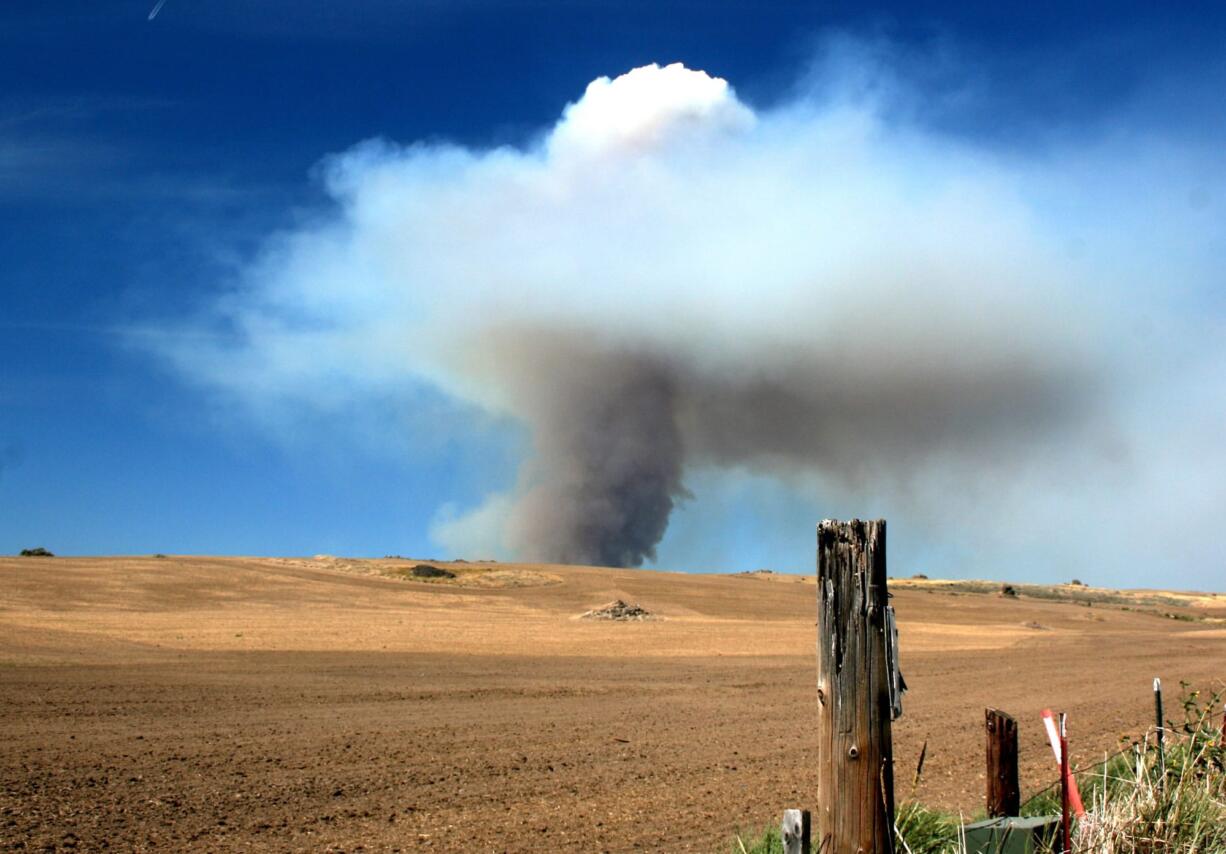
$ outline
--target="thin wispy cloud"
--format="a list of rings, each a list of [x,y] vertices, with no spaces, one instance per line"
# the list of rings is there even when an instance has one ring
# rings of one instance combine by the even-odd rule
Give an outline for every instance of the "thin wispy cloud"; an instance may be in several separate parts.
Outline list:
[[[0,99],[0,130],[29,129],[76,128],[105,114],[157,110],[172,106],[174,102],[165,99],[141,96],[118,95],[59,96],[10,94]]]
[[[0,194],[12,197],[52,197],[62,199],[89,197],[114,192],[114,181],[117,171],[131,164],[138,153],[137,149],[119,134],[101,132],[96,128],[101,117],[127,113],[135,115],[168,108],[172,102],[157,98],[110,94],[83,96],[34,96],[12,93],[0,99]]]
[[[234,344],[235,336],[218,330],[200,329],[183,329],[179,327],[167,327],[148,324],[104,324],[70,323],[30,320],[26,321],[0,321],[0,331],[31,333],[43,335],[101,336],[134,342],[144,340],[180,341],[194,339],[216,345]]]

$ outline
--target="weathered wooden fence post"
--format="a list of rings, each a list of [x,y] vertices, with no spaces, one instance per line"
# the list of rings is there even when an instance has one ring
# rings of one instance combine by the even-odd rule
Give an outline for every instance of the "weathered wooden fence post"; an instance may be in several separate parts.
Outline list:
[[[887,661],[887,592],[885,520],[840,522],[825,520],[818,526],[818,849],[824,854],[894,854],[894,793],[891,724],[897,691],[892,691],[893,669]]]
[[[1018,769],[1018,732],[1016,720],[1005,713],[995,709],[986,709],[986,810],[988,817],[1017,816],[1020,811],[1020,791]]]

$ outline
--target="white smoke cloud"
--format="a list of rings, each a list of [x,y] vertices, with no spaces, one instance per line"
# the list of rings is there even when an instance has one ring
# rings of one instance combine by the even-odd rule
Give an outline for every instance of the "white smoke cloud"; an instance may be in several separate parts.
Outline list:
[[[754,125],[754,113],[737,100],[726,81],[676,63],[662,68],[655,64],[635,69],[613,80],[603,76],[590,83],[580,100],[567,106],[560,121],[548,136],[548,154],[553,161],[568,157],[597,158],[615,156],[620,152],[649,150],[683,134],[696,135],[712,132],[746,130]]]
[[[891,116],[879,82],[869,94],[841,86],[865,71],[853,67],[780,106],[755,112],[722,80],[672,64],[594,81],[537,143],[523,149],[369,142],[327,160],[322,173],[337,208],[330,219],[275,238],[212,319],[237,331],[231,346],[170,350],[185,373],[258,409],[344,406],[425,386],[528,425],[536,441],[515,488],[464,515],[448,509],[435,527],[445,546],[461,550],[458,538],[528,557],[634,563],[651,557],[688,485],[766,478],[819,515],[848,515],[862,508],[909,520],[915,546],[1040,575],[1095,561],[1079,575],[1141,582],[1138,566],[1167,554],[1141,536],[1137,517],[1211,519],[1221,504],[1226,458],[1218,448],[1224,395],[1219,327],[1199,311],[1219,278],[1222,169],[1192,143],[1140,131],[1060,142],[1028,157],[925,128],[921,115]],[[719,523],[702,524],[703,494],[695,487],[681,528],[718,538]],[[1220,566],[1223,548],[1208,538],[1186,547],[1199,566]],[[1198,568],[1187,582],[1214,578]]]

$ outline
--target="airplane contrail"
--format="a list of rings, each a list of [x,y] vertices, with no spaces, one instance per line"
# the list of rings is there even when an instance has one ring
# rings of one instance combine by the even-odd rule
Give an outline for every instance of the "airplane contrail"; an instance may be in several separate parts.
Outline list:
[[[167,0],[159,0],[154,7],[153,7],[148,16],[148,20],[151,21],[155,18]]]

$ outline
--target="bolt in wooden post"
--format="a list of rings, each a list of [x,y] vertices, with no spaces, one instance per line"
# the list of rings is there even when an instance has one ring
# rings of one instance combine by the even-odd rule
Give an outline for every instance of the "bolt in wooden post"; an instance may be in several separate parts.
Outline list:
[[[986,809],[988,817],[1017,816],[1020,811],[1020,793],[1018,769],[1018,732],[1016,720],[1005,713],[995,709],[986,709],[985,713],[987,750],[986,755]]]
[[[894,790],[891,730],[892,710],[890,691],[891,672],[887,665],[885,609],[888,605],[885,520],[840,522],[825,520],[818,526],[818,826],[819,850],[825,854],[894,854]]]
[[[784,814],[781,830],[784,849],[784,854],[810,854],[811,844],[811,814],[809,810],[787,809]]]

